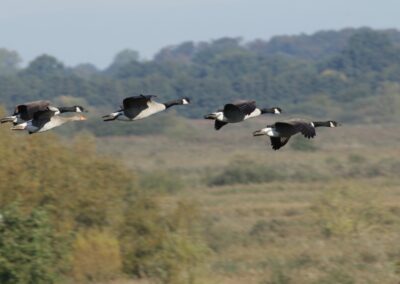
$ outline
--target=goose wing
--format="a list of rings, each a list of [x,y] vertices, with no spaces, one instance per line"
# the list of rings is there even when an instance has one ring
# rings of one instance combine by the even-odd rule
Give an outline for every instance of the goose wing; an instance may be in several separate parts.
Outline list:
[[[312,138],[316,135],[315,128],[309,123],[305,121],[297,120],[292,120],[294,121],[283,122],[279,122],[275,123],[275,129],[282,135],[280,136],[288,137],[300,132],[301,134],[307,138]]]
[[[251,114],[256,108],[256,106],[255,101],[237,101],[237,102],[225,105],[224,108],[223,113],[224,111],[224,115],[228,120],[232,122],[238,122],[243,120],[245,116]]]
[[[15,112],[19,114],[21,119],[25,120],[26,121],[33,119],[34,113],[46,110],[50,105],[50,101],[41,100],[40,101],[36,101],[30,102],[16,106]]]
[[[216,120],[215,119],[215,123],[214,126],[215,130],[219,130],[220,129],[227,124],[227,122]]]
[[[270,137],[271,143],[271,145],[274,150],[278,150],[279,149],[285,145],[286,145],[290,138],[290,136],[286,137]]]
[[[136,117],[141,112],[149,107],[148,104],[152,99],[152,98],[156,96],[150,95],[139,95],[141,96],[136,96],[125,98],[123,101],[123,110],[126,117],[132,118]]]
[[[33,114],[32,125],[39,128],[43,127],[44,125],[50,121],[55,114],[56,112],[52,110],[48,109],[44,110],[38,111]]]
[[[125,109],[141,107],[147,107],[147,103],[152,100],[153,97],[156,97],[152,95],[140,95],[138,96],[134,96],[126,98],[123,101],[123,108]]]

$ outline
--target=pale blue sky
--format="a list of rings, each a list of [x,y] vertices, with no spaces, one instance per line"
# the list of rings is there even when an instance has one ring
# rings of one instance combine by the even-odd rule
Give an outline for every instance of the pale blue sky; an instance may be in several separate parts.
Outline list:
[[[274,35],[289,34],[310,33],[320,30],[367,26],[375,28],[400,28],[400,0],[240,0],[0,0],[0,46],[17,51],[26,62],[41,54],[45,53],[53,55],[68,65],[89,62],[101,67],[107,66],[118,51],[129,48],[139,51],[142,58],[150,58],[161,48],[167,45],[177,44],[187,40],[201,41],[215,39],[226,36],[243,37],[246,41],[258,38],[267,39]]]

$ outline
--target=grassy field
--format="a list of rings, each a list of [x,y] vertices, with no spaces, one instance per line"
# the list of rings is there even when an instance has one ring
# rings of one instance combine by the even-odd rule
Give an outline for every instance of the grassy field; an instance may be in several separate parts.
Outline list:
[[[319,129],[317,137],[304,146],[303,140],[295,139],[280,151],[272,151],[265,137],[251,137],[252,131],[265,125],[265,120],[256,120],[237,125],[229,125],[217,133],[209,121],[188,121],[184,129],[170,135],[99,138],[97,147],[100,152],[114,156],[150,181],[155,177],[162,181],[149,186],[149,190],[170,184],[160,197],[166,209],[180,200],[188,200],[196,204],[203,218],[202,228],[204,237],[211,250],[199,283],[274,283],[399,283],[400,275],[400,180],[400,127],[393,125],[345,125],[336,129]]]

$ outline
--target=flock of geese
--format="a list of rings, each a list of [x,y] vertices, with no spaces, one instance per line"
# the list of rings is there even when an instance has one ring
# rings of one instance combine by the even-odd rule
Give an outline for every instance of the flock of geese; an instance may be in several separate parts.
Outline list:
[[[88,112],[83,106],[59,107],[52,106],[49,101],[41,100],[17,105],[12,115],[0,119],[1,124],[9,122],[13,124],[12,130],[25,130],[30,134],[44,132],[64,124],[70,121],[82,121],[87,118],[79,113],[72,116],[64,116],[61,114],[69,112],[78,113]],[[112,121],[116,120],[127,121],[133,121],[143,119],[155,114],[163,111],[173,106],[190,104],[190,98],[185,98],[169,101],[164,103],[156,102],[153,95],[140,95],[123,99],[122,105],[118,110],[102,117],[104,121]],[[253,132],[253,136],[261,136],[265,135],[269,136],[272,148],[277,150],[284,146],[289,140],[291,136],[300,133],[305,137],[309,139],[315,136],[317,127],[335,127],[339,125],[336,121],[308,121],[300,119],[292,119],[294,120],[279,121]],[[279,107],[265,108],[261,108],[257,107],[256,102],[251,100],[242,100],[227,104],[222,108],[203,117],[206,119],[214,120],[214,127],[217,131],[227,124],[236,123],[265,114],[279,114],[283,111]]]

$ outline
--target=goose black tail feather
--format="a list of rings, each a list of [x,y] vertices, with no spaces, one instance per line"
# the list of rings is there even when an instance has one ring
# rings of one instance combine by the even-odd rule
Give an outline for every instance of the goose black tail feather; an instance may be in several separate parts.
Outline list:
[[[14,117],[3,117],[5,118],[1,118],[0,121],[1,124],[11,122],[11,123],[15,123],[16,122],[16,118]]]

